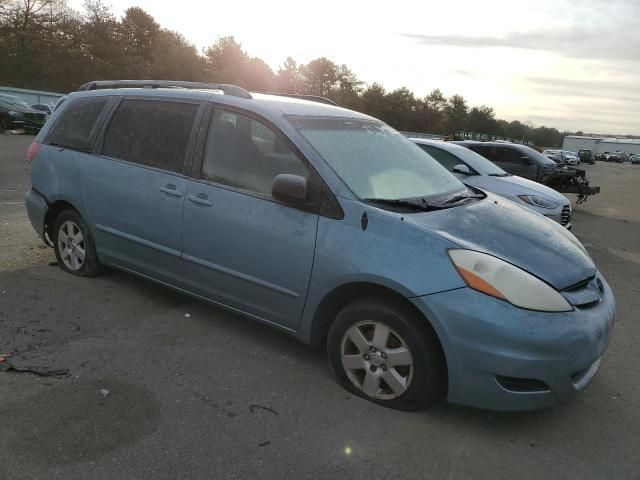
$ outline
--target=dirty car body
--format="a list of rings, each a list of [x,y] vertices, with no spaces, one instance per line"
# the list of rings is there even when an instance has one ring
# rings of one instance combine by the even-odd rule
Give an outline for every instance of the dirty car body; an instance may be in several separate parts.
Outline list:
[[[450,402],[498,410],[521,410],[551,406],[583,389],[598,370],[612,330],[615,306],[611,289],[579,241],[564,228],[495,195],[466,186],[400,134],[376,119],[339,107],[297,99],[246,93],[221,85],[218,90],[185,87],[179,88],[110,88],[72,93],[43,129],[30,150],[32,186],[26,200],[30,220],[40,236],[55,247],[64,270],[82,275],[87,264],[106,265],[146,278],[288,332],[308,344],[327,347],[330,365],[340,384],[365,398],[395,408],[413,409],[423,406],[422,396],[431,398],[437,385]],[[82,117],[82,128],[66,124],[65,111]],[[148,147],[158,155],[148,157],[129,145]],[[241,173],[233,169],[236,162],[245,162]],[[432,380],[442,374],[444,384]]]

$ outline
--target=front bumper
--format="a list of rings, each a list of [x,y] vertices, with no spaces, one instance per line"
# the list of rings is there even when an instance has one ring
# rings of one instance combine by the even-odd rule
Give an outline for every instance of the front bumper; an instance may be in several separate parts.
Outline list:
[[[608,345],[614,321],[615,309],[613,294],[603,279],[604,291],[601,301],[591,306],[564,313],[545,313],[525,310],[467,288],[460,289],[411,299],[432,323],[441,341],[447,362],[449,386],[447,399],[453,403],[494,410],[510,411],[546,408],[569,399],[588,384],[598,370],[603,355]],[[513,387],[513,382],[505,385],[504,378],[519,380],[536,380],[538,389]]]

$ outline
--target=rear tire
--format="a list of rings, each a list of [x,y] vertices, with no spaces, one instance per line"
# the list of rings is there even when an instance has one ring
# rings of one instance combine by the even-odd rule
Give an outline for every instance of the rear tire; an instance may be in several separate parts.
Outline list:
[[[101,272],[102,268],[97,256],[95,245],[91,232],[79,213],[74,210],[68,209],[61,212],[55,219],[53,230],[53,241],[55,254],[59,265],[64,271],[76,275],[88,277],[96,276]]]
[[[396,409],[413,411],[421,409],[441,398],[446,384],[446,370],[443,353],[437,338],[429,324],[408,306],[394,300],[370,297],[358,300],[346,306],[339,312],[330,328],[327,341],[328,360],[334,377],[347,390],[377,404]]]

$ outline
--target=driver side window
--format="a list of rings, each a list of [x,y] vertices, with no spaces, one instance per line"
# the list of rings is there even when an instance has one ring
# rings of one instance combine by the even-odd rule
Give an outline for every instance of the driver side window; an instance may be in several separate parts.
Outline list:
[[[263,123],[248,116],[234,112],[215,109],[211,121],[205,148],[202,170],[203,178],[218,183],[261,195],[270,196],[273,181],[278,174],[293,174],[308,177],[308,168],[282,139],[269,127]]]

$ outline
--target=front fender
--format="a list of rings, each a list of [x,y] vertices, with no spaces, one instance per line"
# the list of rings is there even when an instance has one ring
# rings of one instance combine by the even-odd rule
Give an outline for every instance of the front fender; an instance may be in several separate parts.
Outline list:
[[[345,213],[344,219],[338,220],[321,217],[319,221],[314,262],[305,308],[299,326],[299,336],[304,340],[308,340],[315,313],[324,298],[340,286],[353,283],[366,283],[387,288],[406,298],[416,297],[460,288],[466,285],[453,266],[447,254],[447,249],[457,247],[454,243],[406,221],[404,217],[410,215],[384,211],[356,201],[341,199],[339,199]],[[363,213],[367,216],[366,226],[362,219]]]

